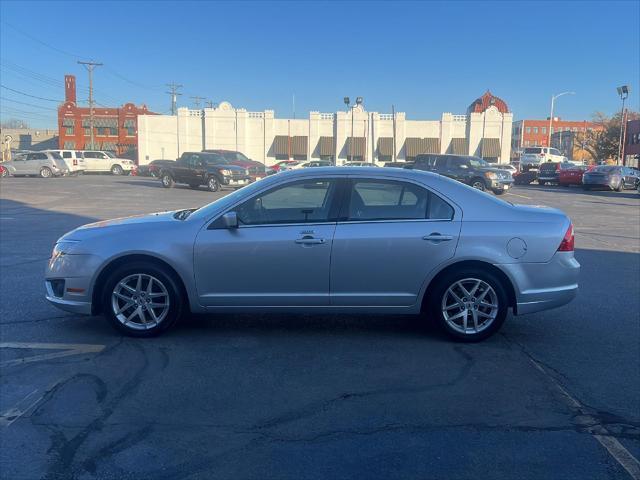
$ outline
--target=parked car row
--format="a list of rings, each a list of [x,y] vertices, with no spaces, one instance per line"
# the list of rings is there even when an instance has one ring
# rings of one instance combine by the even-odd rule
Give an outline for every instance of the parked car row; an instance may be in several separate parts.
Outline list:
[[[578,165],[566,162],[549,162],[539,165],[538,169],[520,172],[514,176],[515,184],[529,184],[535,181],[540,185],[554,184],[564,186],[582,186],[584,190],[599,189],[605,189],[619,191],[626,189],[637,189],[640,185],[640,171],[634,168],[614,165]]]
[[[7,175],[18,176],[38,176],[45,178],[62,175],[79,174],[86,172],[109,172],[115,175],[122,175],[130,172],[134,167],[133,161],[117,157],[111,153],[106,151],[56,150],[52,149],[34,152],[27,152],[15,155],[12,160],[3,162],[3,169]]]

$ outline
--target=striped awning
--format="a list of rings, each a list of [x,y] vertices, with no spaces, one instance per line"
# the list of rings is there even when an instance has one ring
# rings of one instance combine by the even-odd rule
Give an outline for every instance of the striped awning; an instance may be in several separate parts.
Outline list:
[[[74,127],[75,123],[75,120],[72,118],[63,118],[62,122],[62,126],[67,127]]]
[[[378,146],[377,144],[378,151],[379,156],[393,156],[393,137],[380,137],[378,140]]]
[[[440,153],[440,142],[439,138],[410,138],[405,139],[405,153],[407,157],[414,157],[420,154],[431,153]]]
[[[63,145],[63,148],[66,149],[75,149],[75,141],[65,141]]]
[[[352,137],[354,138],[349,137],[346,142],[347,150],[347,155],[350,157],[359,156],[364,157],[365,153],[366,140],[365,137]]]
[[[94,126],[100,128],[98,127],[107,128],[116,128],[118,127],[117,122],[117,118],[98,117],[94,117]]]
[[[319,155],[324,156],[334,156],[334,137],[320,137],[318,144]]]
[[[449,149],[451,154],[462,155],[468,155],[468,144],[466,138],[452,138]]]
[[[282,156],[283,155],[289,155],[290,152],[289,147],[289,137],[285,135],[279,135],[275,136],[272,147],[274,155]]]
[[[483,138],[482,141],[481,155],[483,158],[487,157],[492,158],[496,158],[500,157],[500,150],[501,152],[500,144],[500,140],[497,138]]]
[[[123,125],[124,128],[135,128],[135,120],[133,119],[125,119]]]
[[[292,155],[301,156],[306,156],[308,147],[308,136],[293,136],[291,142]]]

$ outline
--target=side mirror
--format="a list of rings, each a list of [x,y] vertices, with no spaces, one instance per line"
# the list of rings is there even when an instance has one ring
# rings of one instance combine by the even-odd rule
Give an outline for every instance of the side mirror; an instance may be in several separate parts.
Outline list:
[[[229,229],[236,228],[238,228],[238,220],[236,212],[226,212],[222,217],[224,226]]]

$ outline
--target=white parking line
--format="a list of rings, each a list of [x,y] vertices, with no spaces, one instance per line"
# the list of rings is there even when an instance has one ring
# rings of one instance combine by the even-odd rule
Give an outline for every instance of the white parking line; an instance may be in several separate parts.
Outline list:
[[[567,404],[572,408],[580,412],[586,425],[596,425],[587,429],[589,432],[629,474],[633,480],[640,480],[640,462],[603,426],[599,422],[596,418],[586,413],[586,410],[580,402],[569,394],[565,388],[557,382],[555,378],[547,372],[545,368],[531,357],[528,354],[527,357],[532,364],[550,380],[553,385],[565,399]]]
[[[28,394],[13,407],[6,411],[0,414],[0,427],[8,427],[17,420],[35,407],[40,401],[44,399],[46,395],[58,385],[63,380],[58,380],[48,387],[42,394],[37,396],[35,395],[38,391],[37,389]]]
[[[0,363],[0,367],[5,367],[29,363],[80,354],[89,353],[97,353],[104,349],[106,345],[78,344],[37,343],[9,342],[0,342],[0,348],[28,349],[47,350],[61,350],[56,352],[40,354],[11,360],[6,360]]]
[[[531,197],[526,196],[518,194],[510,193],[512,192],[508,192],[505,194],[515,196],[527,199],[531,199]]]

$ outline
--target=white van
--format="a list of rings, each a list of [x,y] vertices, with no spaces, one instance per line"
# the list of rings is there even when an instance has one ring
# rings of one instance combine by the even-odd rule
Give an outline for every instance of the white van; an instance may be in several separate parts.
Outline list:
[[[83,173],[86,169],[86,164],[81,152],[74,150],[50,150],[48,151],[59,153],[66,165],[69,170],[69,174],[75,175]]]
[[[520,167],[522,171],[527,171],[530,169],[538,169],[541,164],[548,162],[562,162],[565,158],[559,150],[555,148],[545,147],[525,147],[522,152],[520,159]]]
[[[86,151],[81,151],[83,159],[85,160],[86,170],[88,172],[110,172],[114,175],[121,175],[125,173],[130,173],[134,166],[134,162],[128,159],[117,158],[116,156],[109,152],[101,151]]]

